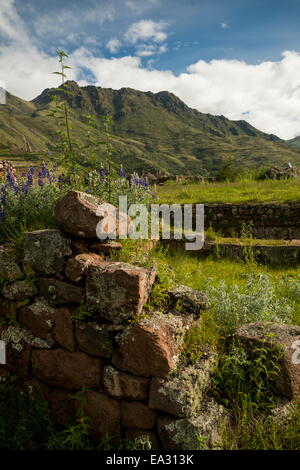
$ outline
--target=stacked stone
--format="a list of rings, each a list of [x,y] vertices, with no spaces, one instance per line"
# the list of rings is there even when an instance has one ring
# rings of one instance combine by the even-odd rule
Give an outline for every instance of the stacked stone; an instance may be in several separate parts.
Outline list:
[[[253,225],[253,237],[259,239],[271,239],[296,240],[300,239],[300,203],[294,202],[287,202],[285,203],[240,203],[236,204],[232,203],[219,203],[205,204],[205,228],[207,231],[210,226],[217,232],[226,237],[230,237],[241,236],[241,233],[243,225],[248,226],[252,221]]]
[[[28,387],[39,389],[50,403],[59,422],[64,423],[74,415],[78,406],[83,406],[85,414],[90,418],[91,432],[98,438],[110,437],[114,442],[123,437],[131,439],[147,434],[153,448],[176,449],[194,449],[199,447],[199,435],[204,436],[206,447],[216,446],[222,422],[228,419],[226,410],[205,395],[216,364],[216,355],[208,354],[195,366],[183,366],[180,361],[180,352],[186,332],[193,324],[200,310],[209,306],[206,296],[182,285],[170,292],[170,298],[181,303],[181,313],[152,312],[145,315],[143,309],[156,278],[156,270],[109,260],[98,254],[87,250],[97,241],[72,240],[62,230],[41,230],[24,234],[23,260],[19,259],[5,248],[0,249],[0,264],[5,281],[2,290],[2,313],[9,308],[15,310],[19,326],[2,327],[0,337],[7,343],[7,364],[0,369],[17,375]],[[84,403],[73,396],[84,387],[87,399]],[[84,228],[77,219],[76,233],[84,233]],[[65,218],[58,218],[62,227],[68,216],[67,212]],[[85,212],[84,223],[88,225],[88,216]],[[87,312],[93,314],[93,322],[89,318]],[[80,194],[74,198],[78,200],[84,196]],[[86,211],[96,211],[90,206]],[[72,228],[76,220],[73,216]]]

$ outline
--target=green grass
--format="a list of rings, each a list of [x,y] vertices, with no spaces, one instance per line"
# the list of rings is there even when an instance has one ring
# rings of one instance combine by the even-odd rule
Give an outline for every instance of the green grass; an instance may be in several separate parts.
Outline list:
[[[205,183],[185,185],[172,183],[158,187],[158,195],[161,203],[244,203],[248,202],[257,203],[268,203],[275,202],[280,203],[289,201],[300,202],[300,181],[296,179],[276,181],[271,180],[222,183]]]

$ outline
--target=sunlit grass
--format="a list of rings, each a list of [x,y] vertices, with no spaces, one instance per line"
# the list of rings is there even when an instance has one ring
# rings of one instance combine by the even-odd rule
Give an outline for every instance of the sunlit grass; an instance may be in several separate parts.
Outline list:
[[[193,184],[185,185],[174,183],[165,185],[158,187],[158,194],[161,203],[229,203],[258,202],[262,203],[275,202],[300,201],[300,181],[295,179],[276,181],[270,180],[258,181],[207,183]]]

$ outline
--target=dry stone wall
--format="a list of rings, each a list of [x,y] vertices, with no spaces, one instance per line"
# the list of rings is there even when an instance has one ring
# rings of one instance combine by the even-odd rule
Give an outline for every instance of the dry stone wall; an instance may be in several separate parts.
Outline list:
[[[260,239],[300,239],[300,203],[293,202],[289,203],[255,203],[225,204],[221,203],[205,204],[205,209],[204,213],[206,231],[210,226],[217,232],[221,232],[223,236],[229,237],[236,236],[240,236],[243,224],[249,225],[249,223],[253,222],[253,237]]]
[[[91,433],[95,438],[102,439],[108,436],[114,443],[125,437],[131,440],[145,434],[152,444],[152,448],[179,449],[198,448],[198,434],[206,436],[207,447],[217,446],[219,438],[219,422],[228,420],[228,415],[224,408],[208,398],[206,393],[216,364],[215,354],[208,354],[195,366],[186,366],[180,360],[180,350],[186,332],[197,320],[202,309],[210,306],[206,296],[185,286],[178,286],[169,293],[172,302],[182,301],[183,313],[144,312],[143,309],[156,278],[154,268],[143,268],[105,258],[111,244],[98,243],[94,240],[83,240],[71,238],[60,230],[41,230],[25,233],[23,255],[20,260],[8,247],[1,247],[0,255],[3,277],[0,300],[1,318],[9,318],[11,311],[15,312],[16,322],[0,326],[0,339],[5,340],[7,353],[6,365],[0,367],[0,375],[13,374],[26,388],[39,390],[48,401],[59,423],[65,423],[73,417],[80,403],[73,396],[83,388],[87,389],[84,412],[90,419]],[[196,419],[201,409],[202,419]]]

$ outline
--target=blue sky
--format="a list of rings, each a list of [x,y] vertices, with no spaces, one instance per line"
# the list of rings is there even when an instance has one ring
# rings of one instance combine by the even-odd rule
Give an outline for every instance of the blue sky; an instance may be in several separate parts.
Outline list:
[[[126,86],[146,91],[169,90],[199,111],[225,115],[232,119],[246,119],[260,129],[288,139],[300,134],[300,58],[300,0],[86,0],[82,1],[74,0],[0,0],[0,80],[4,81],[8,90],[25,99],[32,99],[46,87],[57,86],[57,77],[50,74],[56,67],[55,51],[61,47],[69,53],[72,69],[69,77],[75,79],[82,85],[91,84],[114,88]]]
[[[253,64],[268,60],[279,60],[283,50],[300,50],[299,28],[300,24],[300,0],[127,0],[64,0],[55,0],[51,2],[44,0],[16,0],[15,5],[21,16],[42,49],[49,53],[53,53],[59,45],[65,47],[70,53],[82,45],[87,40],[95,41],[93,51],[106,57],[120,57],[126,55],[136,55],[137,48],[124,40],[124,35],[133,23],[143,20],[166,23],[161,29],[166,32],[166,53],[149,55],[142,61],[146,63],[155,57],[155,66],[160,69],[169,68],[176,73],[182,72],[190,64],[200,59],[208,61],[214,59],[239,59]],[[121,44],[120,49],[112,53],[105,47],[108,41],[118,39]]]

